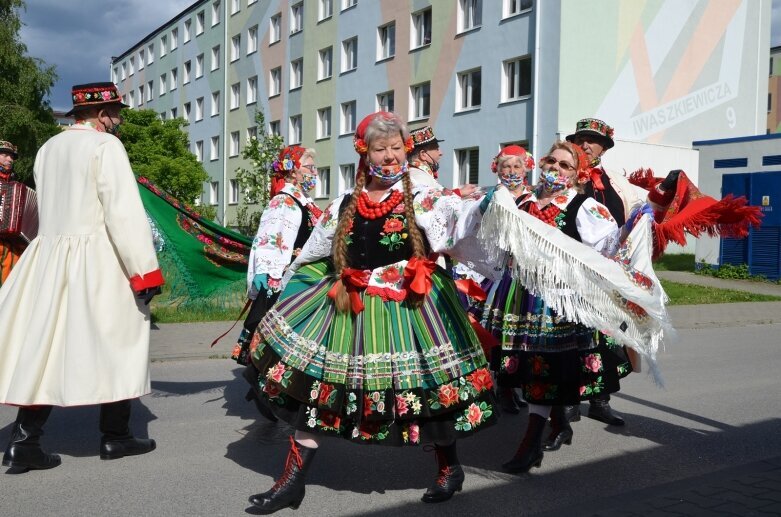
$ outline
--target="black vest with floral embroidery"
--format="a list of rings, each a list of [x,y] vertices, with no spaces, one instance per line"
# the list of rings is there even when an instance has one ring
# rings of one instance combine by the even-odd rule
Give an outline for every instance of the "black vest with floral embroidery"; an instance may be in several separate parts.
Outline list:
[[[385,216],[374,220],[365,219],[356,210],[353,220],[353,225],[346,237],[347,245],[348,267],[356,269],[373,269],[411,258],[413,254],[413,246],[409,236],[402,202]],[[340,217],[350,202],[352,195],[345,195],[339,209]]]
[[[282,193],[289,196],[298,206],[301,212],[302,216],[301,224],[299,226],[294,244],[294,251],[291,257],[291,263],[293,262],[300,252],[306,242],[309,238],[314,228],[313,220],[313,216],[308,208],[301,203],[297,198],[283,191]]]

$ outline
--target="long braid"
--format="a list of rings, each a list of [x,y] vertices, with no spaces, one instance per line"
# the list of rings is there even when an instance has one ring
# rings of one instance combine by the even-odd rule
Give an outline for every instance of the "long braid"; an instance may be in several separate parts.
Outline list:
[[[422,234],[415,221],[414,202],[414,198],[412,190],[412,183],[408,173],[402,176],[403,187],[405,216],[409,235],[412,245],[414,257],[425,258],[426,254],[425,242]],[[413,306],[418,307],[423,304],[423,298],[418,296],[411,296],[415,293],[410,293],[407,298]]]
[[[343,282],[341,279],[341,275],[348,262],[346,237],[355,213],[358,199],[365,185],[366,175],[363,169],[359,168],[353,192],[349,203],[342,213],[338,220],[337,228],[335,232],[332,250],[336,279],[336,296],[334,300],[336,308],[338,312],[347,312],[351,310],[351,305],[349,297]]]

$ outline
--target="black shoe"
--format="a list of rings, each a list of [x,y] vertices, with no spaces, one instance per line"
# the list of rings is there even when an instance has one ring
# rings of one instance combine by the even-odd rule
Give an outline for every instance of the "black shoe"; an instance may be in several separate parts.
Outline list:
[[[457,454],[456,441],[447,446],[435,445],[435,451],[438,467],[438,474],[433,485],[427,489],[421,500],[426,503],[437,503],[446,501],[452,498],[455,492],[461,491],[465,475],[463,470],[458,460]]]
[[[571,445],[573,436],[573,432],[571,428],[567,429],[562,429],[559,431],[551,434],[545,442],[543,446],[543,451],[549,452],[559,450],[563,444]]]
[[[527,430],[518,450],[512,459],[506,463],[502,464],[502,468],[507,472],[516,474],[528,472],[533,467],[540,468],[544,454],[542,448],[542,436],[545,426],[546,419],[538,414],[530,414]]]
[[[291,435],[291,447],[286,460],[284,471],[269,491],[249,497],[249,501],[253,506],[246,511],[250,513],[264,515],[270,514],[285,508],[297,509],[300,505],[305,496],[305,481],[306,473],[317,450],[316,448],[308,448],[297,443]]]
[[[40,446],[40,438],[43,434],[43,426],[51,412],[53,406],[41,406],[37,408],[20,407],[17,416],[9,443],[3,455],[2,465],[11,468],[10,473],[21,473],[30,470],[51,469],[61,464],[61,459],[58,455],[45,453]]]
[[[155,450],[156,446],[155,440],[151,439],[142,439],[133,437],[118,439],[106,439],[105,437],[101,440],[100,451],[100,458],[103,460],[109,460],[118,459],[127,456],[144,454]]]
[[[570,423],[580,421],[581,417],[580,412],[580,404],[576,405],[570,405],[564,406],[564,414],[566,421]]]
[[[594,399],[590,401],[590,406],[588,414],[588,417],[602,422],[608,425],[617,426],[624,426],[625,422],[621,417],[614,413],[613,413],[608,400],[600,399]]]

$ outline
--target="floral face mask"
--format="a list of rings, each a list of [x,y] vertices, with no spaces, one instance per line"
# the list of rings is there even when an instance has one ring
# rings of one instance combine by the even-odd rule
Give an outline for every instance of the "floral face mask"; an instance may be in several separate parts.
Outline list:
[[[369,164],[368,174],[378,179],[382,183],[388,185],[394,185],[408,170],[408,162],[405,161],[402,165],[377,165]]]

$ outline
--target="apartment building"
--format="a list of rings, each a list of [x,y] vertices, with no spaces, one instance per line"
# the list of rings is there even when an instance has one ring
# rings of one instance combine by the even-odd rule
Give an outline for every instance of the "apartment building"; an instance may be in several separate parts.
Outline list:
[[[359,0],[199,0],[115,58],[111,65],[111,76],[133,107],[153,109],[162,117],[186,118],[192,149],[211,176],[200,201],[218,206],[219,220],[231,225],[242,195],[234,178],[237,167],[246,165],[239,156],[248,138],[262,131],[283,135],[285,142],[316,148],[321,179],[315,196],[324,203],[352,185],[356,158],[351,137],[362,116],[379,109],[396,111],[413,127],[429,124],[444,141],[440,180],[448,188],[465,183],[493,184],[490,162],[502,145],[519,142],[540,157],[555,139],[569,134],[578,118],[600,116],[616,129],[615,165],[630,171],[641,158],[640,165],[670,168],[691,149],[691,141],[765,132],[765,65],[769,49],[770,0],[670,0],[581,2],[577,0],[412,0],[403,2]],[[263,109],[268,127],[254,128],[255,110]]]

